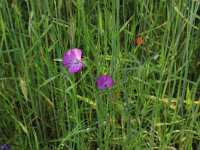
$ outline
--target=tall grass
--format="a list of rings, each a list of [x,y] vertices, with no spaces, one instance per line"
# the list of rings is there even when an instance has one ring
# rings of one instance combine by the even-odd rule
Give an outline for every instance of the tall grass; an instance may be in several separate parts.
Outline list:
[[[0,144],[10,144],[12,149],[32,149],[36,150],[63,149],[144,149],[195,149],[200,149],[200,107],[200,47],[199,43],[200,35],[199,29],[200,25],[199,2],[194,0],[151,1],[147,0],[128,0],[124,1],[118,0],[71,0],[61,1],[51,0],[47,1],[19,0],[0,0],[0,36],[1,40],[0,47],[0,114],[1,118],[0,129]],[[84,68],[76,74],[70,74],[61,62],[64,51],[74,47],[82,49],[83,53]],[[111,74],[115,82],[112,88],[105,90],[97,89],[96,80],[99,74]],[[137,45],[134,41],[136,37],[142,37],[145,42]]]

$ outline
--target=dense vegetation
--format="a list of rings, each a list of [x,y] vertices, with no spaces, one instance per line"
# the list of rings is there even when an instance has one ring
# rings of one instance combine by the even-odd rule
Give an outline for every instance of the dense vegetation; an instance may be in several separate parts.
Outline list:
[[[0,116],[1,120],[0,127],[0,144],[9,144],[11,149],[20,150],[78,149],[83,150],[89,149],[93,150],[120,149],[128,150],[139,149],[150,149],[171,150],[180,149],[188,150],[192,149],[196,150],[200,148],[200,46],[199,42],[200,36],[199,0],[42,0],[0,0]],[[67,67],[63,66],[62,59],[65,51],[74,47],[82,49],[83,68],[78,73],[69,73]],[[111,88],[103,90],[99,89],[96,84],[97,77],[102,74],[107,74],[112,76],[114,83]],[[137,44],[137,38],[143,39]]]

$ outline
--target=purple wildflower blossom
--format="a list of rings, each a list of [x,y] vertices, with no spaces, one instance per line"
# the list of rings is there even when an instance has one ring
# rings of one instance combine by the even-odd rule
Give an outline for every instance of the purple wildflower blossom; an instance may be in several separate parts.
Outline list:
[[[72,48],[74,49],[70,49],[64,53],[63,60],[63,65],[69,67],[68,70],[70,73],[74,73],[78,71],[82,68],[83,64],[81,58],[82,54],[82,50],[81,50],[77,48]]]
[[[100,75],[97,80],[97,84],[98,88],[102,89],[106,89],[111,87],[112,86],[114,82],[111,76],[107,75]]]

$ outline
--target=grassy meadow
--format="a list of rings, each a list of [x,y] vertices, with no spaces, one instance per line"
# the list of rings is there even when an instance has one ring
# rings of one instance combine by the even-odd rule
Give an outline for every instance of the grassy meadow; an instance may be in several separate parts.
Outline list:
[[[0,0],[0,125],[0,144],[9,144],[12,150],[144,150],[148,149],[157,150],[200,150],[200,143],[200,24],[200,2],[196,0]],[[69,73],[67,67],[62,64],[63,53],[70,48],[78,48],[82,50],[83,68],[76,73]],[[110,88],[102,90],[97,87],[96,81],[100,74],[111,75],[115,84]],[[136,38],[142,38],[142,43],[137,43]]]

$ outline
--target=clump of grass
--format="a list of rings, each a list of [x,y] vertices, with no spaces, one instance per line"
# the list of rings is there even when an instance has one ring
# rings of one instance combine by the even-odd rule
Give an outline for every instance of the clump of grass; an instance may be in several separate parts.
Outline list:
[[[1,14],[0,19],[0,29],[1,45],[0,52],[1,67],[0,76],[0,97],[1,101],[0,110],[1,121],[0,128],[0,143],[10,144],[12,149],[99,149],[199,149],[200,134],[199,127],[200,86],[199,57],[199,3],[195,1],[145,1],[120,1],[116,0],[108,1],[81,0],[75,1],[43,1],[39,2],[31,1],[13,1],[1,0],[0,5]],[[82,49],[82,54],[84,66],[77,74],[70,74],[65,66],[60,62],[66,50],[75,47]],[[103,73],[112,75],[115,84],[110,88],[105,90],[98,89],[96,82],[98,76]],[[138,37],[143,38],[142,43],[132,42]]]

